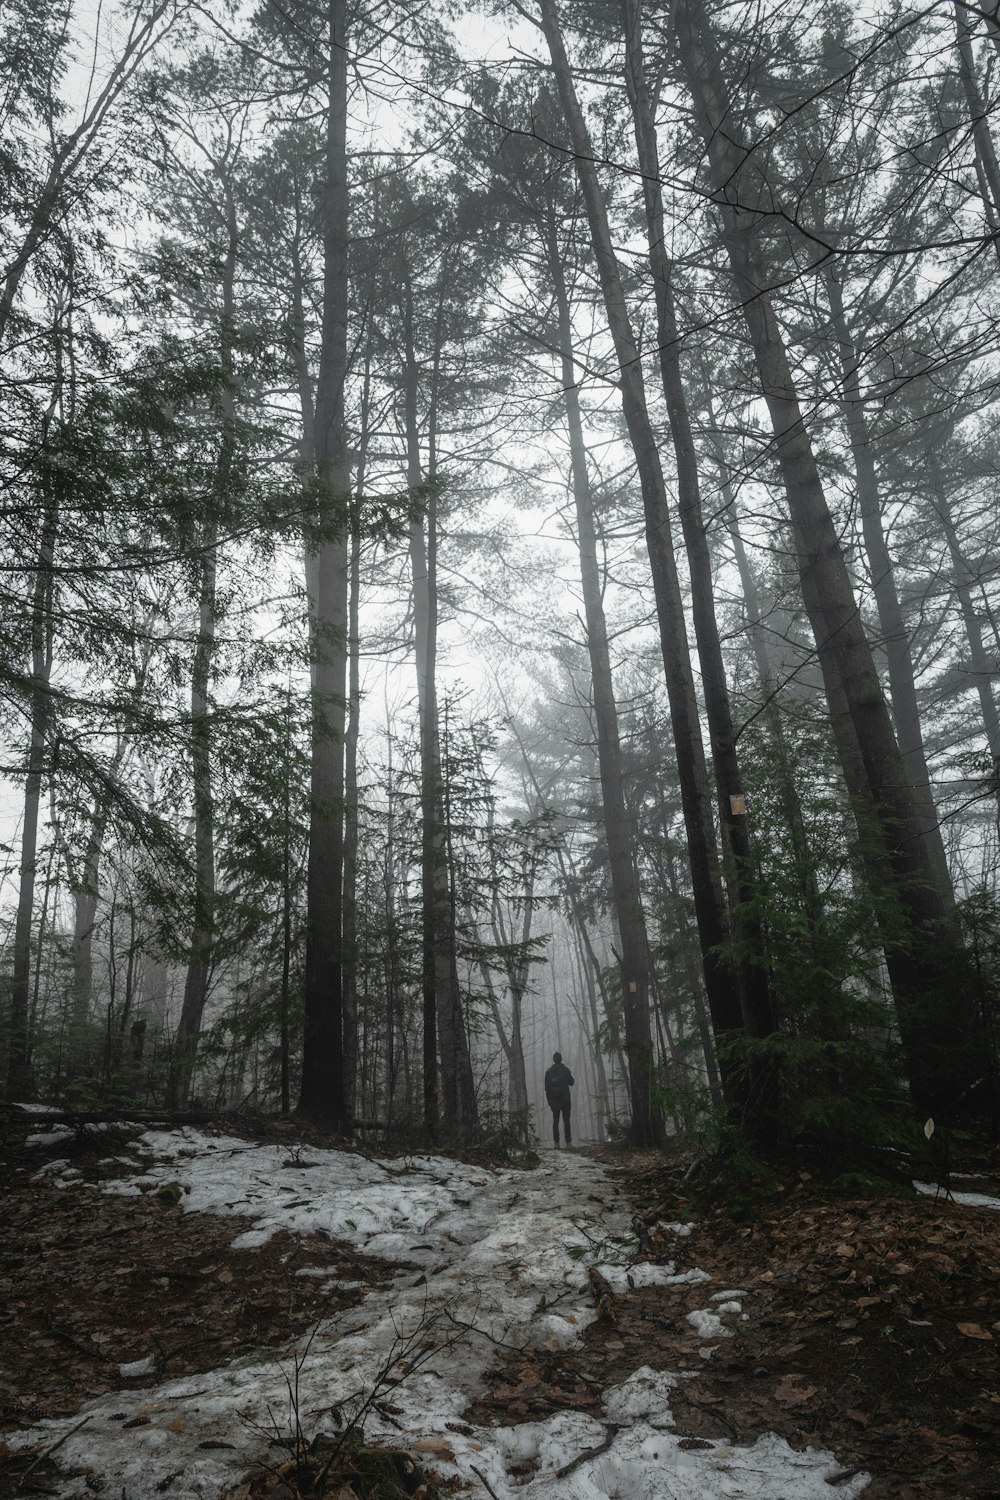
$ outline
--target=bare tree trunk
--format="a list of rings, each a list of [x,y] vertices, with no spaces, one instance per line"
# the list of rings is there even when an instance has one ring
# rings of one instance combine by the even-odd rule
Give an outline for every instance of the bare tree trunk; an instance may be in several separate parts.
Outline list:
[[[590,662],[602,804],[602,819],[609,859],[613,903],[620,941],[623,1009],[626,1018],[632,1131],[637,1144],[647,1144],[658,1136],[651,1100],[652,1050],[649,1022],[650,980],[648,935],[633,855],[633,841],[626,807],[618,718],[610,656],[585,440],[577,386],[570,303],[553,217],[545,225],[545,244],[557,308],[562,380],[569,436],[572,493],[574,500],[588,654]]]
[[[759,222],[747,163],[752,159],[734,136],[734,116],[715,42],[699,0],[677,0],[675,15],[683,62],[705,140],[725,242],[775,437],[775,444],[795,532],[800,577],[848,786],[855,800],[870,879],[879,894],[886,954],[914,1104],[927,1115],[953,1107],[981,1075],[977,1023],[972,1004],[955,1006],[955,973],[963,958],[945,897],[937,883],[850,580],[798,400],[782,334],[770,301],[768,280],[758,260],[755,237]]]
[[[350,478],[345,415],[345,386],[348,360],[347,281],[348,274],[347,81],[347,0],[328,0],[329,98],[326,120],[326,181],[323,209],[324,279],[320,362],[315,404],[314,455],[322,533],[316,581],[316,619],[312,641],[314,674],[310,830],[308,859],[303,1064],[298,1110],[343,1130],[348,1125],[343,1075],[342,956],[343,883],[344,737],[346,712],[348,559],[347,548]]]
[[[424,1110],[424,1124],[430,1139],[435,1139],[438,1131],[438,1062],[440,1057],[440,1120],[446,1137],[453,1143],[474,1134],[475,1103],[469,1051],[455,978],[453,926],[436,676],[437,656],[437,500],[434,445],[431,441],[427,476],[422,470],[418,416],[419,380],[416,357],[412,286],[407,278],[403,286],[404,416],[407,451],[407,483],[414,499],[424,490],[426,501],[425,517],[411,520],[410,544],[420,743]],[[430,395],[430,424],[435,421],[436,389]],[[440,309],[436,341],[440,341]]]
[[[927,461],[935,507],[947,544],[952,566],[952,585],[959,603],[968,649],[969,664],[980,705],[985,736],[996,776],[1000,771],[1000,717],[992,684],[997,672],[996,665],[985,648],[982,631],[972,594],[974,573],[962,549],[940,466],[934,454],[929,452]],[[1000,807],[1000,784],[998,784],[997,796]]]
[[[895,727],[906,776],[913,789],[917,811],[938,885],[950,905],[954,905],[954,896],[927,764],[909,641],[883,525],[879,483],[859,379],[859,361],[845,313],[842,288],[835,264],[829,261],[826,274],[832,329],[838,345],[842,385],[841,403],[854,460],[862,527],[881,633],[887,657],[889,686]]]
[[[617,357],[624,415],[635,456],[643,501],[646,532],[680,784],[707,991],[716,1035],[723,1039],[742,1033],[743,1020],[738,988],[724,956],[730,937],[723,901],[713,814],[680,587],[669,523],[669,510],[657,442],[647,411],[641,361],[632,330],[590,139],[576,93],[558,21],[555,0],[540,0],[541,20],[573,148],[575,165],[585,202],[607,318]],[[640,1017],[631,1011],[625,1019],[637,1029],[626,1041],[649,1066],[650,1040],[648,1009]],[[727,1066],[727,1081],[735,1099],[737,1079]]]
[[[221,287],[220,353],[222,429],[212,493],[208,498],[209,510],[202,529],[199,561],[198,634],[192,669],[191,696],[191,746],[194,828],[194,919],[181,1013],[175,1043],[175,1066],[170,1085],[176,1103],[182,1103],[188,1089],[210,983],[215,939],[216,886],[211,703],[210,693],[216,642],[217,551],[220,519],[231,499],[236,456],[234,377],[235,283],[239,242],[239,230],[231,177],[221,170],[227,237]]]
[[[51,491],[47,497],[36,561],[31,610],[30,731],[24,794],[11,984],[11,1024],[8,1063],[8,1097],[23,1097],[31,1092],[29,1017],[31,985],[32,929],[36,876],[40,798],[50,731],[49,687],[53,657],[53,568],[60,506],[58,495]]]
[[[610,1110],[608,1082],[599,1030],[600,1023],[597,1002],[597,993],[593,973],[584,958],[582,941],[577,928],[573,925],[575,955],[578,975],[586,997],[590,1018],[590,1040],[592,1052],[591,1060],[594,1073],[596,1108],[602,1139],[605,1133]]]
[[[653,110],[645,75],[641,26],[641,0],[623,0],[627,82],[645,203],[650,266],[654,283],[660,370],[676,463],[679,514],[690,571],[692,610],[712,752],[720,822],[728,855],[730,904],[735,942],[734,964],[738,978],[744,1026],[748,1035],[761,1040],[776,1031],[777,1020],[770,991],[744,788],[715,608],[712,562],[703,517],[697,459],[680,360],[680,349],[670,263],[665,245],[659,159]],[[749,1070],[752,1081],[746,1121],[764,1143],[774,1145],[778,1108],[776,1076],[759,1052]]]
[[[762,624],[763,612],[758,586],[749,562],[740,527],[738,510],[722,446],[713,441],[727,526],[738,570],[746,615],[745,629],[750,641],[763,698],[762,713],[773,754],[773,771],[777,780],[782,811],[796,860],[796,874],[811,927],[815,929],[821,919],[823,906],[808,838],[807,822],[795,778],[795,766],[778,702],[779,689],[765,632]]]
[[[361,700],[360,683],[360,581],[362,516],[370,434],[372,340],[369,320],[361,395],[361,414],[355,497],[351,518],[350,541],[348,620],[348,696],[345,754],[344,881],[343,912],[343,1033],[345,1110],[349,1120],[357,1113],[358,1030],[357,973],[358,952],[357,885],[359,825],[358,751]]]
[[[989,121],[989,116],[980,89],[975,68],[972,22],[968,9],[960,0],[955,0],[954,11],[960,77],[966,101],[975,150],[976,170],[985,217],[992,234],[995,254],[1000,261],[1000,242],[996,237],[1000,223],[1000,167]],[[1000,43],[1000,34],[994,32],[994,39]],[[988,18],[996,26],[996,18]]]
[[[292,772],[291,761],[292,726],[291,721],[291,693],[289,687],[285,713],[284,774],[282,780],[282,863],[281,886],[282,907],[281,914],[281,966],[279,1008],[279,1032],[280,1106],[282,1114],[286,1116],[290,1113],[290,1011],[293,901],[292,886],[292,845],[290,785]]]
[[[491,855],[491,932],[496,949],[503,953],[507,986],[511,999],[511,1029],[509,1037],[504,1027],[495,996],[492,975],[487,965],[481,965],[499,1038],[508,1066],[508,1107],[512,1115],[524,1115],[529,1107],[522,1030],[523,997],[529,979],[528,952],[532,929],[535,870],[533,864],[527,873],[520,936],[516,941],[512,924],[505,920],[499,897],[499,879],[494,850],[495,807],[491,798],[487,812],[487,840]]]

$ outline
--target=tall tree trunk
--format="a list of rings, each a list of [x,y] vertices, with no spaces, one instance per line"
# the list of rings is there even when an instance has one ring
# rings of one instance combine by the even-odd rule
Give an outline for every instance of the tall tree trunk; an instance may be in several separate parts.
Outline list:
[[[60,507],[58,492],[51,488],[46,498],[36,560],[31,609],[30,729],[24,795],[11,985],[11,1021],[8,1063],[8,1098],[26,1097],[31,1091],[29,1012],[31,990],[32,930],[36,876],[39,816],[44,764],[50,736],[50,711],[49,688],[53,657],[53,622],[54,560]]]
[[[796,780],[794,760],[778,700],[780,689],[763,620],[764,613],[757,582],[750,564],[741,530],[738,504],[730,476],[730,469],[715,420],[711,396],[708,391],[709,420],[713,425],[710,441],[718,474],[723,510],[740,581],[745,611],[745,630],[750,642],[762,694],[761,711],[773,754],[773,769],[777,779],[781,807],[795,857],[797,877],[810,925],[814,929],[822,916],[823,905],[808,837],[807,822]]]
[[[927,764],[909,640],[883,526],[880,487],[859,378],[859,361],[845,312],[842,287],[835,263],[827,262],[826,275],[832,330],[838,347],[841,376],[841,404],[853,456],[864,539],[882,639],[887,656],[889,689],[896,731],[906,777],[912,787],[916,808],[938,885],[949,904],[953,906],[954,896]]]
[[[987,112],[976,73],[973,40],[972,18],[966,6],[959,0],[955,0],[954,13],[960,77],[973,136],[976,170],[985,217],[993,238],[994,251],[1000,261],[1000,241],[996,238],[1000,224],[1000,166]]]
[[[291,690],[289,686],[285,708],[284,737],[284,771],[282,786],[281,954],[281,968],[279,1002],[279,1037],[280,1105],[282,1114],[286,1116],[290,1113],[290,1022],[293,915],[292,848],[291,807],[292,741]]]
[[[659,1133],[652,1106],[652,1052],[649,1021],[650,990],[649,945],[625,797],[619,727],[603,599],[595,523],[575,365],[570,301],[553,218],[549,218],[544,229],[550,276],[556,299],[563,390],[569,437],[571,478],[592,685],[602,805],[602,820],[609,860],[613,903],[621,948],[622,999],[626,1025],[632,1133],[637,1145],[649,1144]]]
[[[596,1110],[602,1140],[605,1136],[610,1113],[609,1088],[600,1037],[596,986],[593,972],[585,959],[579,931],[575,923],[571,923],[574,939],[574,949],[578,976],[585,994],[591,1022],[590,1037],[595,1085]]]
[[[70,248],[64,285],[59,288],[52,326],[54,369],[50,404],[42,418],[36,468],[42,506],[31,600],[30,629],[31,667],[28,696],[29,729],[11,979],[11,1012],[7,1076],[8,1097],[28,1094],[32,1091],[31,1042],[34,1014],[32,1006],[32,923],[35,895],[40,798],[47,750],[51,749],[54,774],[60,740],[54,730],[50,691],[54,646],[55,559],[67,467],[59,451],[64,428],[72,428],[75,412],[75,362],[73,358],[75,262]],[[39,994],[36,983],[34,1012]]]
[[[677,0],[675,15],[682,60],[704,137],[723,235],[772,424],[779,463],[795,531],[800,581],[826,689],[845,775],[857,809],[870,879],[880,898],[886,954],[914,1104],[919,1113],[931,1114],[954,1107],[981,1076],[978,1028],[972,1005],[955,1005],[955,972],[964,962],[946,898],[937,883],[850,580],[798,400],[781,329],[775,316],[755,241],[759,221],[747,162],[753,159],[734,136],[734,115],[714,38],[699,0]]]
[[[323,207],[324,284],[320,360],[314,415],[314,456],[321,535],[316,582],[316,617],[311,639],[314,670],[310,826],[307,881],[304,1039],[299,1111],[343,1130],[348,1124],[343,1080],[342,953],[344,758],[347,674],[348,521],[350,500],[350,472],[345,419],[345,388],[348,360],[348,311],[347,44],[347,0],[328,0],[328,102],[325,145],[326,178]]]
[[[414,502],[424,493],[425,513],[411,519],[409,545],[411,563],[420,747],[424,1124],[429,1138],[435,1140],[439,1129],[438,1066],[440,1057],[440,1120],[446,1139],[455,1142],[472,1135],[475,1105],[469,1052],[455,979],[453,927],[437,691],[437,522],[436,457],[432,443],[426,477],[422,466],[419,421],[419,375],[416,356],[412,284],[407,277],[402,290],[404,357],[404,419],[407,453],[407,482]],[[431,390],[430,402],[432,423],[437,391]]]
[[[939,461],[933,451],[928,451],[926,468],[930,476],[935,509],[944,532],[952,567],[952,585],[959,603],[968,649],[968,659],[982,714],[983,728],[993,765],[993,775],[998,778],[997,797],[1000,807],[1000,717],[992,683],[997,674],[996,664],[985,648],[981,626],[972,593],[975,574],[962,549]]]
[[[526,875],[520,938],[515,938],[513,924],[505,919],[499,896],[500,878],[495,855],[495,805],[491,798],[487,810],[487,844],[490,851],[491,901],[490,927],[495,948],[503,954],[507,986],[511,1001],[511,1032],[507,1036],[495,997],[491,973],[487,965],[481,965],[499,1038],[508,1064],[508,1107],[511,1114],[526,1117],[528,1098],[522,1029],[523,999],[528,982],[529,970],[528,958],[533,916],[533,898],[536,870],[533,863]]]
[[[680,587],[669,524],[669,510],[656,437],[648,415],[640,355],[634,339],[591,144],[566,55],[554,0],[540,0],[541,20],[574,153],[575,165],[585,203],[609,328],[615,346],[624,415],[635,457],[643,500],[646,541],[649,554],[681,792],[706,985],[715,1033],[722,1042],[741,1033],[743,1022],[738,986],[723,956],[730,938],[723,902],[713,814]],[[630,1017],[637,1031],[628,1044],[650,1053],[649,1011]],[[727,1064],[727,1083],[735,1100],[739,1081]]]
[[[360,681],[360,595],[362,518],[370,435],[372,341],[370,320],[367,332],[361,399],[361,416],[354,506],[351,514],[348,616],[348,697],[345,754],[345,804],[343,930],[343,1033],[345,1110],[349,1120],[357,1113],[358,1028],[357,970],[358,954],[357,887],[359,824],[358,751],[361,700]]]
[[[222,301],[220,325],[221,421],[220,447],[200,543],[198,603],[198,634],[192,669],[190,705],[194,833],[194,917],[183,999],[175,1044],[175,1068],[171,1081],[171,1093],[179,1104],[188,1090],[210,982],[215,940],[216,889],[211,690],[217,627],[217,551],[220,521],[231,501],[236,457],[234,369],[235,283],[239,242],[239,232],[232,180],[222,175],[227,236],[221,287]]]
[[[720,821],[729,858],[729,886],[743,1022],[748,1035],[761,1040],[776,1031],[777,1019],[771,997],[745,795],[715,607],[713,569],[703,517],[697,459],[681,365],[671,265],[666,251],[658,151],[653,107],[645,75],[641,25],[641,0],[623,0],[627,87],[632,108],[637,155],[642,176],[650,267],[654,284],[660,371],[676,463],[679,514],[690,573],[692,612],[712,749]],[[765,1144],[772,1144],[777,1122],[777,1081],[760,1052],[752,1066],[748,1122]]]

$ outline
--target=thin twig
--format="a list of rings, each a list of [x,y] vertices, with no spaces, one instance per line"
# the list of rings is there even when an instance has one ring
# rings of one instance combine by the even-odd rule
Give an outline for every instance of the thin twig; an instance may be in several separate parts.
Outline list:
[[[495,1500],[499,1500],[499,1497],[486,1477],[476,1465],[470,1463],[470,1467],[473,1473],[475,1473],[485,1487],[491,1497]]]
[[[600,1455],[611,1448],[621,1428],[618,1424],[611,1424],[607,1429],[607,1435],[603,1443],[578,1455],[575,1459],[555,1471],[555,1477],[561,1478],[567,1476],[587,1461]]]
[[[79,1423],[36,1457],[25,1471],[22,1478],[26,1478],[39,1464],[49,1457],[64,1443],[92,1420],[92,1415],[88,1415]]]

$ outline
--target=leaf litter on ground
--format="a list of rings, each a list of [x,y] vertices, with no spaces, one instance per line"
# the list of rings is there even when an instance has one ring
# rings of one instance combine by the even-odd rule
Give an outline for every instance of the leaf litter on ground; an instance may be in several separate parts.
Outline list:
[[[28,1389],[17,1391],[19,1429],[7,1437],[11,1453],[41,1453],[59,1441],[58,1471],[45,1473],[46,1493],[84,1496],[101,1484],[117,1497],[217,1500],[224,1494],[294,1493],[302,1459],[327,1444],[350,1456],[363,1443],[414,1455],[413,1483],[504,1500],[633,1500],[855,1496],[865,1490],[867,1474],[804,1435],[801,1415],[821,1398],[813,1375],[785,1368],[769,1403],[778,1423],[745,1422],[731,1400],[732,1351],[770,1308],[736,1254],[721,1258],[679,1202],[635,1228],[628,1198],[599,1162],[580,1155],[547,1156],[535,1172],[488,1168],[425,1155],[386,1165],[348,1151],[310,1147],[307,1161],[281,1146],[190,1129],[144,1132],[86,1180],[73,1165],[46,1171],[31,1189],[45,1204],[45,1244],[26,1254],[66,1254],[94,1266],[96,1243],[74,1245],[68,1221],[111,1213],[157,1246],[152,1265],[124,1234],[98,1267],[96,1302],[117,1307],[115,1279],[154,1283],[143,1331],[155,1328],[162,1350],[140,1346],[126,1316],[109,1327],[57,1326],[78,1342],[61,1412],[32,1404]],[[238,1345],[233,1305],[200,1306],[209,1286],[214,1297],[272,1298]],[[137,1389],[120,1368],[157,1357],[157,1375]],[[696,1310],[717,1322],[724,1336],[705,1338],[686,1318]],[[195,1363],[199,1318],[216,1336]],[[173,1276],[162,1249],[167,1240],[179,1245]],[[72,1395],[87,1397],[77,1432]],[[857,1239],[847,1220],[833,1245]],[[724,1399],[714,1389],[717,1372],[729,1380]]]

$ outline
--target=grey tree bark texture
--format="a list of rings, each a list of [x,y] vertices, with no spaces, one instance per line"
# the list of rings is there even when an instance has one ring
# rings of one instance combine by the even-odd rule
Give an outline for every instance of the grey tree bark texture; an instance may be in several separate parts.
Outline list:
[[[635,995],[648,996],[650,981],[649,945],[625,797],[618,717],[598,558],[597,539],[575,362],[570,303],[555,221],[550,217],[545,227],[545,244],[549,273],[555,296],[564,399],[569,438],[571,476],[591,677],[601,791],[601,816],[608,852],[614,910],[620,939],[623,1006],[626,1015]],[[644,1121],[651,1120],[651,1068],[630,1066],[629,1082],[632,1118],[643,1132]]]
[[[646,78],[641,26],[641,0],[622,0],[627,79],[644,198],[650,266],[655,294],[660,372],[675,458],[679,516],[689,568],[692,612],[711,745],[734,940],[732,958],[747,1036],[761,1040],[775,1032],[778,1023],[771,995],[745,793],[716,612],[712,562],[704,523],[697,458],[683,373],[671,267],[666,248],[654,111]],[[750,1070],[747,1122],[764,1142],[776,1125],[777,1113],[776,1077],[759,1051]]]
[[[326,179],[323,206],[323,291],[320,359],[315,401],[313,458],[320,537],[315,575],[315,604],[312,634],[313,685],[302,1075],[298,1111],[340,1130],[348,1126],[343,1075],[343,969],[342,946],[344,773],[347,672],[348,531],[350,475],[345,416],[345,385],[348,362],[348,189],[346,135],[347,109],[347,11],[345,0],[329,0],[327,12],[328,78],[329,93],[325,135]]]
[[[424,1125],[430,1139],[436,1139],[440,1128],[449,1142],[472,1141],[476,1130],[475,1086],[457,982],[454,955],[455,939],[450,885],[437,686],[437,482],[435,445],[431,436],[426,475],[422,464],[418,412],[419,384],[414,325],[413,289],[407,274],[402,290],[402,314],[404,353],[404,421],[407,451],[407,480],[413,505],[423,503],[424,514],[411,519],[409,541],[411,564],[420,752]],[[437,393],[433,373],[427,424],[434,434]],[[439,286],[439,315],[435,321],[435,341],[440,343],[443,284]]]
[[[226,250],[222,269],[219,337],[221,426],[219,450],[200,541],[198,601],[198,631],[193,661],[190,698],[195,870],[194,915],[182,1006],[175,1041],[175,1054],[171,1077],[171,1091],[176,1106],[186,1104],[197,1043],[208,995],[213,958],[216,907],[215,814],[212,775],[212,727],[210,689],[216,641],[217,548],[220,519],[228,504],[233,483],[236,448],[234,388],[235,284],[239,246],[239,229],[231,177],[220,168],[226,226]]]
[[[854,462],[864,542],[888,670],[889,690],[897,738],[937,881],[949,905],[955,900],[927,763],[909,639],[883,523],[880,486],[860,382],[858,357],[845,311],[842,286],[836,266],[831,262],[826,269],[826,282],[831,314],[831,327],[838,350],[842,387],[841,404]]]
[[[721,56],[701,0],[678,0],[674,15],[681,60],[705,142],[710,180],[728,257],[773,429],[777,455],[795,535],[800,582],[815,641],[844,772],[862,832],[861,847],[878,901],[885,952],[914,1105],[920,1112],[939,1116],[958,1107],[981,1076],[978,1026],[970,984],[964,1005],[955,978],[964,961],[947,898],[938,884],[911,788],[907,781],[886,704],[796,392],[782,331],[773,310],[769,279],[758,248],[760,225],[767,220],[767,184],[756,181],[747,144],[739,140]]]
[[[727,1062],[728,1042],[742,1033],[743,1019],[738,986],[723,955],[731,938],[723,901],[712,801],[702,739],[680,587],[669,522],[669,510],[656,437],[648,414],[640,354],[635,342],[589,136],[570,69],[554,0],[540,0],[541,26],[547,42],[585,204],[607,319],[617,357],[624,415],[637,465],[680,785],[700,943],[710,1010],[730,1097],[736,1103],[738,1078]],[[626,1013],[626,1047],[649,1065],[652,1056],[647,994],[637,995]],[[635,1126],[639,1139],[648,1139],[651,1131],[638,1122]]]

